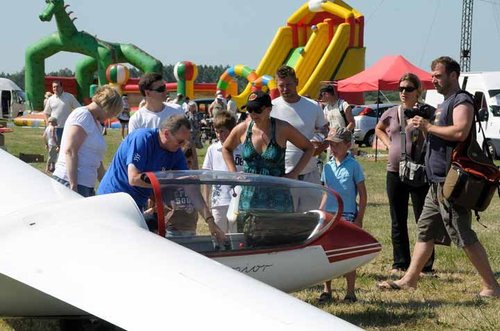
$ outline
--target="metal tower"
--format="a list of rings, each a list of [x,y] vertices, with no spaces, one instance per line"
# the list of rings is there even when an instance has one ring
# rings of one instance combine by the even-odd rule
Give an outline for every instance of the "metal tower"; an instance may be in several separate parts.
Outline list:
[[[460,59],[461,71],[464,72],[470,71],[471,55],[472,31],[473,9],[473,0],[463,0],[462,13],[461,39],[460,48]]]

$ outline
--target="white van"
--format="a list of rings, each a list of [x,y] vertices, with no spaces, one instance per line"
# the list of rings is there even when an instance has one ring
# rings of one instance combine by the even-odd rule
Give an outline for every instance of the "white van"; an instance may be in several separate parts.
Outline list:
[[[459,78],[460,86],[467,91],[472,94],[482,95],[482,102],[480,114],[481,124],[485,132],[486,141],[484,141],[482,134],[476,130],[478,143],[484,148],[488,148],[493,156],[497,158],[500,157],[500,71],[494,72],[473,72],[461,73]],[[428,90],[426,95],[425,102],[435,107],[443,101],[443,96],[435,90]]]
[[[19,116],[17,115],[22,115],[25,110],[25,94],[23,90],[16,84],[10,80],[6,78],[0,78],[0,118],[11,118]]]

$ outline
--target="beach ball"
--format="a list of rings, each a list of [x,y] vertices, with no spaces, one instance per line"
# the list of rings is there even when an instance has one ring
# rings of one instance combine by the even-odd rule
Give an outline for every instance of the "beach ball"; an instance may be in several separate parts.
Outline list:
[[[174,74],[177,81],[183,80],[188,81],[193,81],[197,78],[198,72],[197,66],[193,62],[187,61],[182,61],[175,64],[174,69]]]
[[[106,71],[106,77],[108,81],[109,82],[113,84],[122,85],[126,83],[128,81],[129,77],[129,71],[128,67],[122,64],[113,64],[109,65]]]

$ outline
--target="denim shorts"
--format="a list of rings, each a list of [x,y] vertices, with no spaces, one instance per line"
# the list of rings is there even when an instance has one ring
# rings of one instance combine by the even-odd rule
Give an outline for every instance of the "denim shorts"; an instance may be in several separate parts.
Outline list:
[[[95,192],[94,188],[87,187],[82,185],[77,185],[77,193],[78,193],[84,197],[88,197],[95,196]],[[53,175],[52,178],[69,188],[70,186],[69,182],[65,180]]]

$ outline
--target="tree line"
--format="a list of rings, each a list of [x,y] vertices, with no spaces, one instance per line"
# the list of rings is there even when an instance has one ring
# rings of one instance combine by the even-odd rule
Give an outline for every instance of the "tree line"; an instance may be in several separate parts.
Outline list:
[[[219,65],[197,65],[198,71],[198,75],[195,81],[197,83],[212,83],[217,82],[222,74],[229,66]],[[9,73],[1,72],[0,77],[7,78],[11,80],[24,90],[25,84],[25,70],[23,69],[14,73]],[[174,64],[170,64],[163,67],[163,77],[168,82],[176,82],[174,74]],[[66,68],[55,71],[48,72],[46,75],[50,76],[73,77],[75,73],[71,69]],[[130,67],[130,77],[137,78],[141,76],[144,73],[134,67]],[[243,88],[248,83],[238,80],[239,85],[242,84],[239,88]]]

